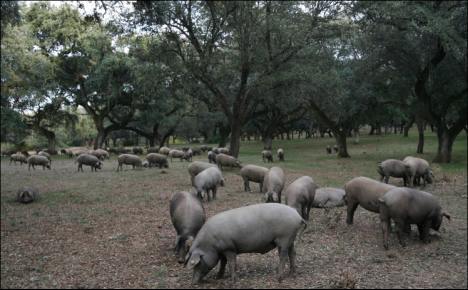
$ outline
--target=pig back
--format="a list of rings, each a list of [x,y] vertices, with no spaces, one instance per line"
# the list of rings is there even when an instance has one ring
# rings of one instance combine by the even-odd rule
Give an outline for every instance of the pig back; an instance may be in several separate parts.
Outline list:
[[[365,177],[357,177],[348,182],[345,186],[346,198],[349,203],[357,203],[367,210],[378,213],[379,211],[379,198],[383,197],[384,194],[390,190],[397,187],[376,181],[372,179]]]
[[[192,194],[188,192],[178,192],[173,194],[171,198],[170,205],[170,212],[171,220],[176,230],[179,235],[191,235],[195,236],[205,222],[205,212],[203,207],[199,199]]]

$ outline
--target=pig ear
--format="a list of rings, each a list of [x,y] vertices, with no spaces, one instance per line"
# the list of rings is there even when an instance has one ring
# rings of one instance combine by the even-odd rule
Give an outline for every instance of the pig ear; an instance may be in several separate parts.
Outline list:
[[[192,254],[189,258],[187,262],[188,266],[189,269],[193,269],[194,267],[200,263],[202,256],[199,254]]]
[[[451,216],[448,214],[444,212],[443,211],[442,216],[448,218],[446,219],[451,220]]]

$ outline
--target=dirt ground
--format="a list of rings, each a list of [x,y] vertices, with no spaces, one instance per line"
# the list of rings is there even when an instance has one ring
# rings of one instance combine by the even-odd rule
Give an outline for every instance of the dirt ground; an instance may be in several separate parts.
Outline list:
[[[85,165],[83,173],[76,173],[76,166],[70,158],[53,160],[51,171],[39,169],[29,172],[26,166],[9,165],[7,160],[1,161],[1,288],[191,288],[191,272],[178,263],[172,251],[176,235],[169,217],[169,200],[172,193],[179,190],[190,190],[190,180],[187,170],[187,162],[174,161],[164,173],[157,169],[132,170],[129,166],[124,172],[115,172],[116,162],[114,157],[105,163],[104,169],[94,174]],[[377,215],[358,208],[353,226],[345,225],[346,208],[336,208],[327,213],[321,209],[312,209],[308,228],[301,243],[297,244],[297,274],[278,284],[275,271],[279,261],[276,250],[265,254],[244,254],[238,256],[238,279],[234,284],[229,278],[228,270],[224,279],[215,280],[217,268],[209,273],[205,283],[194,288],[339,288],[345,287],[374,288],[467,288],[467,193],[466,171],[458,176],[452,175],[436,176],[436,182],[424,189],[438,196],[444,209],[452,215],[452,221],[444,220],[440,233],[433,232],[431,244],[420,243],[415,225],[405,249],[398,244],[395,233],[391,234],[390,251],[383,250],[380,223]],[[208,217],[225,210],[262,201],[257,184],[251,184],[252,193],[244,193],[241,179],[235,170],[225,170],[226,187],[219,189],[217,201],[204,204]],[[35,185],[42,193],[39,201],[28,205],[14,203],[15,192],[21,185]],[[312,171],[285,170],[288,184],[303,174],[314,176]],[[207,157],[196,157],[202,161]],[[348,177],[343,177],[343,185]]]

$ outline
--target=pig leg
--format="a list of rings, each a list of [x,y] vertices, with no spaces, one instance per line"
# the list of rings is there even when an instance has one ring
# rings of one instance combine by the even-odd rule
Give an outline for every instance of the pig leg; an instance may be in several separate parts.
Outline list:
[[[383,235],[383,245],[386,250],[388,250],[389,238],[390,227],[390,223],[389,220],[384,220],[386,219],[382,220],[381,219],[381,224]]]
[[[420,240],[421,240],[425,243],[429,243],[430,241],[429,235],[431,223],[430,219],[420,224],[418,224],[418,228],[420,235]]]
[[[181,240],[179,235],[177,235],[175,243],[174,252],[176,254],[178,254],[180,250],[180,240]]]
[[[281,282],[284,278],[285,276],[284,271],[285,265],[289,255],[288,251],[288,247],[282,246],[278,246],[278,252],[280,260],[278,271],[278,281]]]
[[[389,176],[385,176],[385,183],[388,184],[389,178]]]
[[[354,213],[358,206],[358,204],[357,202],[353,202],[349,201],[348,203],[347,212],[347,221],[346,221],[349,225],[353,224],[353,219]]]
[[[231,276],[232,283],[236,281],[236,267],[237,269],[236,262],[236,253],[232,252],[225,252],[224,255],[226,258],[229,265],[229,269]]]
[[[244,191],[246,192],[250,192],[249,181],[246,179],[244,179]]]
[[[308,221],[310,216],[311,204],[310,202],[307,206],[307,214],[306,212],[307,219],[306,220]]]
[[[217,187],[215,186],[212,190],[212,199],[215,200],[216,199]]]
[[[259,192],[262,192],[263,185],[262,181],[259,185],[260,187],[259,188]]]
[[[220,267],[216,277],[216,279],[222,279],[224,275],[227,261],[227,259],[224,255],[220,254]]]
[[[405,243],[403,238],[405,227],[405,221],[402,219],[395,219],[395,223],[397,226],[397,235],[399,242],[400,243],[402,247],[406,247],[406,243]]]
[[[295,258],[296,260],[296,253],[294,245],[294,243],[292,243],[292,244],[288,250],[289,255],[290,269],[290,275],[294,275],[296,271]]]
[[[301,215],[303,219],[308,220],[307,215],[307,210],[305,205],[303,203],[301,206]]]

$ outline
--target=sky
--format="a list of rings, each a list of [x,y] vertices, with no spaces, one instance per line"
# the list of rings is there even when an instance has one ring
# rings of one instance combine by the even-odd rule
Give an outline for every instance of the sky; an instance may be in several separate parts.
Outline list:
[[[132,3],[137,1],[121,1],[117,2],[109,1],[19,1],[19,3],[23,3],[29,5],[33,3],[42,2],[47,2],[53,6],[59,6],[64,4],[68,4],[74,7],[78,7],[79,4],[82,4],[82,8],[79,12],[85,15],[93,14],[94,9],[97,7],[99,12],[104,16],[104,23],[106,23],[117,15],[110,9],[105,10],[100,4],[108,5],[117,3],[121,9],[132,10],[133,8]]]

